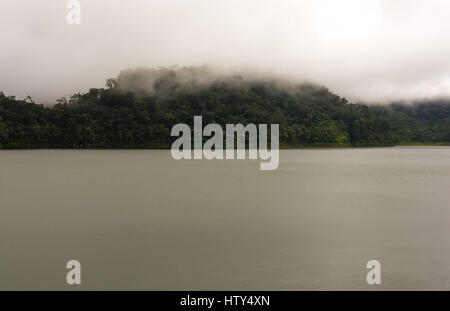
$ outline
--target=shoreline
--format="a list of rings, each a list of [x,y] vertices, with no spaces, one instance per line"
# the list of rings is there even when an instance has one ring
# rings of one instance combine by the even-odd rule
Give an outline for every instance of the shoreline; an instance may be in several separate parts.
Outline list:
[[[450,142],[437,142],[439,143],[421,142],[408,143],[402,142],[404,143],[388,144],[323,144],[293,145],[283,145],[279,147],[279,150],[313,149],[345,149],[350,148],[383,148],[406,147],[450,147]],[[122,147],[106,146],[102,147],[96,146],[85,148],[69,147],[47,146],[35,146],[31,147],[10,147],[4,148],[0,147],[0,151],[5,150],[170,150],[171,148],[167,146],[156,147],[148,146]]]

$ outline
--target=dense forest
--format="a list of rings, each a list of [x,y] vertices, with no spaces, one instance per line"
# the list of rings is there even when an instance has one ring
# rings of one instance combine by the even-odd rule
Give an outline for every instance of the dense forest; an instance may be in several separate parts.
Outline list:
[[[203,124],[216,123],[223,126],[228,123],[280,124],[280,146],[355,146],[390,145],[401,142],[450,142],[450,104],[446,102],[429,104],[423,103],[412,105],[393,104],[389,106],[370,106],[350,103],[321,86],[306,84],[291,86],[269,80],[247,79],[238,76],[228,79],[199,79],[190,75],[186,81],[184,73],[169,69],[124,72],[116,79],[108,79],[105,88],[94,88],[83,94],[75,94],[70,99],[61,98],[53,107],[34,103],[32,99],[18,100],[0,92],[0,148],[167,148],[175,138],[170,136],[172,126],[178,123],[193,125],[193,115],[203,115]],[[132,89],[129,85],[141,87]]]
[[[450,100],[441,100],[419,101],[412,103],[394,103],[390,105],[384,106],[379,105],[375,106],[371,106],[371,110],[389,120],[392,125],[393,132],[392,136],[395,143],[402,143],[409,144],[413,143],[438,144],[440,143],[450,145]]]

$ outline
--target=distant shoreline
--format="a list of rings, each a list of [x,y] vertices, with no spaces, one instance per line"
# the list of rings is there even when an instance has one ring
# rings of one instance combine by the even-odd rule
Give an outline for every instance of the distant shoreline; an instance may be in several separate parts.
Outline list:
[[[323,143],[293,146],[287,145],[283,145],[278,148],[281,150],[304,149],[331,149],[350,148],[375,148],[398,147],[419,147],[450,146],[450,142],[401,142],[403,143],[389,144],[327,144]],[[35,147],[14,147],[0,148],[0,150],[170,150],[170,147],[166,146],[157,147],[147,146],[120,147],[114,146],[95,146],[86,148],[49,146],[37,146]]]

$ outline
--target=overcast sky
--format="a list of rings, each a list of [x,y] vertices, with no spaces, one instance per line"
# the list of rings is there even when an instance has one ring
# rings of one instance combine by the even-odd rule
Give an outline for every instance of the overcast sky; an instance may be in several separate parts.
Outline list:
[[[51,102],[56,98],[94,87],[102,87],[106,78],[115,77],[123,69],[141,66],[149,67],[177,65],[184,66],[208,64],[218,68],[246,69],[259,72],[269,72],[301,81],[308,80],[321,83],[340,95],[355,100],[379,101],[442,96],[450,96],[450,1],[442,0],[270,0],[80,0],[82,9],[81,25],[68,25],[66,21],[66,0],[0,0],[0,90],[9,95],[16,95],[20,98],[30,95],[39,102]]]

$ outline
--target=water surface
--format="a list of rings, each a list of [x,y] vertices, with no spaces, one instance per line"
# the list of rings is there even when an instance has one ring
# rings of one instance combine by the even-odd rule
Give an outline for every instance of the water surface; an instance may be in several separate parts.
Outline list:
[[[371,259],[380,260],[382,267],[382,284],[375,289],[394,290],[450,290],[450,147],[419,147],[411,148],[331,149],[283,150],[280,154],[280,167],[274,171],[260,171],[258,160],[215,161],[197,160],[174,161],[167,150],[36,150],[0,151],[0,290],[21,289],[74,289],[66,284],[66,262],[71,259],[80,260],[82,267],[82,289],[99,290],[261,290],[374,289],[366,284],[366,262]]]

